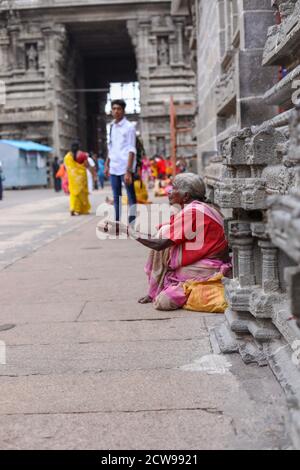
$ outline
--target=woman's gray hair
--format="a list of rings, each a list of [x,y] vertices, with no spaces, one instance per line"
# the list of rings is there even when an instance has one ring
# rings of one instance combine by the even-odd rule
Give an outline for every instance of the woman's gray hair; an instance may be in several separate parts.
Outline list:
[[[188,193],[192,199],[201,201],[205,201],[206,189],[205,184],[203,180],[200,176],[193,173],[183,173],[176,176],[174,180],[174,184],[180,193]]]

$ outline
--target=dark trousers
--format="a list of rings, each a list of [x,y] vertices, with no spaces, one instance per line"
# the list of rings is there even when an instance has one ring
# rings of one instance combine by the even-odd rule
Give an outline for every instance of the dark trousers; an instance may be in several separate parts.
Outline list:
[[[55,176],[54,181],[54,186],[55,192],[60,192],[62,189],[62,185],[61,178],[56,178]]]
[[[124,182],[124,175],[120,176],[116,175],[111,175],[111,182],[114,198],[114,204],[116,216],[116,221],[120,221],[121,217],[121,213],[122,201],[121,202],[122,194],[122,182]],[[130,224],[134,222],[136,218],[136,196],[133,182],[130,186],[125,185],[127,193],[129,205],[130,206],[129,213],[129,222]]]
[[[1,175],[0,176],[0,200],[4,199],[3,198],[3,185]]]
[[[102,189],[104,189],[105,181],[105,177],[103,173],[103,175],[99,174],[101,175],[98,175],[100,185]]]

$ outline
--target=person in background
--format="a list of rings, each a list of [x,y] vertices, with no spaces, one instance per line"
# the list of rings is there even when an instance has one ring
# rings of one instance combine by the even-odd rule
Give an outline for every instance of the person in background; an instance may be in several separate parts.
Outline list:
[[[60,192],[62,188],[62,185],[61,178],[57,176],[57,174],[59,171],[60,166],[59,163],[58,157],[56,157],[55,156],[54,161],[52,164],[52,173],[53,177],[54,185],[55,192]]]
[[[144,158],[146,154],[142,137],[141,138],[140,132],[136,132],[136,173],[141,176],[142,174],[143,158]]]
[[[67,170],[68,174],[70,197],[70,210],[71,216],[89,214],[91,208],[88,195],[88,188],[87,169],[89,167],[87,154],[79,150],[79,142],[74,142],[71,147],[71,151],[65,156],[64,163]]]
[[[151,171],[151,176],[153,181],[155,181],[157,179],[158,175],[158,170],[157,166],[156,157],[154,156],[150,159]]]
[[[96,153],[93,153],[92,156],[93,160],[95,164],[94,182],[94,189],[97,190],[99,189],[98,172],[98,158]]]
[[[157,160],[158,176],[159,180],[164,180],[166,176],[166,162],[163,157],[159,156]]]
[[[151,177],[151,164],[149,158],[145,155],[143,159],[142,160],[142,166],[141,177],[144,184],[148,187],[148,184]]]
[[[177,160],[176,165],[176,174],[180,174],[186,172],[186,162],[184,158],[182,157],[181,157]]]
[[[104,189],[105,183],[105,159],[102,157],[98,159],[98,178],[101,189]]]
[[[93,192],[94,188],[94,184],[95,180],[97,177],[96,168],[96,164],[90,153],[87,158],[88,164],[87,171],[88,185],[88,189],[90,196]]]
[[[157,310],[174,310],[182,308],[187,302],[189,295],[184,287],[185,283],[203,283],[215,277],[230,276],[232,267],[229,252],[228,243],[225,236],[223,216],[218,209],[206,200],[206,188],[203,180],[200,176],[190,173],[185,173],[177,176],[173,183],[173,189],[169,193],[170,205],[177,207],[177,213],[173,214],[170,219],[161,225],[156,236],[142,234],[123,224],[119,224],[119,233],[127,234],[150,250],[146,270],[149,285],[148,294],[139,300],[140,304],[152,303]],[[98,229],[108,233],[116,233],[115,222],[107,221]],[[223,307],[225,302],[224,293],[218,306]],[[207,296],[215,295],[213,286]]]
[[[114,120],[111,126],[108,160],[106,160],[105,171],[107,176],[110,174],[114,200],[116,221],[120,221],[121,213],[122,182],[125,184],[130,207],[129,212],[129,223],[133,223],[136,218],[136,197],[133,178],[136,168],[136,156],[137,152],[136,145],[136,133],[135,126],[128,121],[125,116],[126,104],[124,100],[114,100],[112,103],[112,113]]]
[[[167,178],[169,178],[173,176],[173,163],[170,156],[168,156],[166,160],[166,174]]]
[[[138,204],[153,204],[149,200],[149,196],[148,192],[147,187],[139,175],[135,175],[134,180],[134,186],[136,195],[137,203]],[[124,205],[128,205],[128,200],[127,196],[123,196],[122,200],[122,204]]]
[[[152,203],[153,202],[149,201],[149,197],[146,185],[144,184],[139,175],[135,175],[134,180],[134,184],[137,202],[137,204],[143,204],[147,205]],[[122,198],[122,205],[128,205],[128,197],[124,195]],[[113,205],[114,201],[110,197],[106,197],[106,203]]]
[[[2,162],[0,160],[0,201],[3,200],[3,183],[4,179],[3,174]]]
[[[69,191],[68,174],[66,168],[63,162],[62,162],[58,171],[56,175],[56,177],[61,179],[61,183],[62,187],[63,190],[66,195],[69,195]]]

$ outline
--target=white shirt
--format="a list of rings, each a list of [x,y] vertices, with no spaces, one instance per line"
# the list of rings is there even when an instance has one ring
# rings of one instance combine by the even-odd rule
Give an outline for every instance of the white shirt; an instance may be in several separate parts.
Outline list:
[[[94,168],[96,165],[94,160],[90,157],[88,157],[88,162],[91,168]]]
[[[91,171],[87,167],[86,172],[87,170],[88,184],[89,194],[92,194],[94,189],[94,184],[93,175]],[[91,157],[88,157],[88,162],[91,168],[95,168],[96,165],[94,161]]]
[[[119,123],[113,122],[111,130],[110,140],[109,147],[110,169],[110,174],[119,176],[121,175],[125,175],[127,170],[128,166],[129,153],[134,153],[136,157],[136,131],[135,126],[131,123],[124,117]],[[133,169],[135,171],[136,162],[134,160]]]

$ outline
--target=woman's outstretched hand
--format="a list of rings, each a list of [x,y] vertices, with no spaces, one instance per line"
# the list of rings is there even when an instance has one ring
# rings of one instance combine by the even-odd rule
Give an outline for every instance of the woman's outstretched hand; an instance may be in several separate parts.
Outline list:
[[[114,236],[124,234],[128,235],[128,226],[125,224],[121,222],[109,221],[105,221],[99,224],[98,225],[98,230],[103,233]]]

